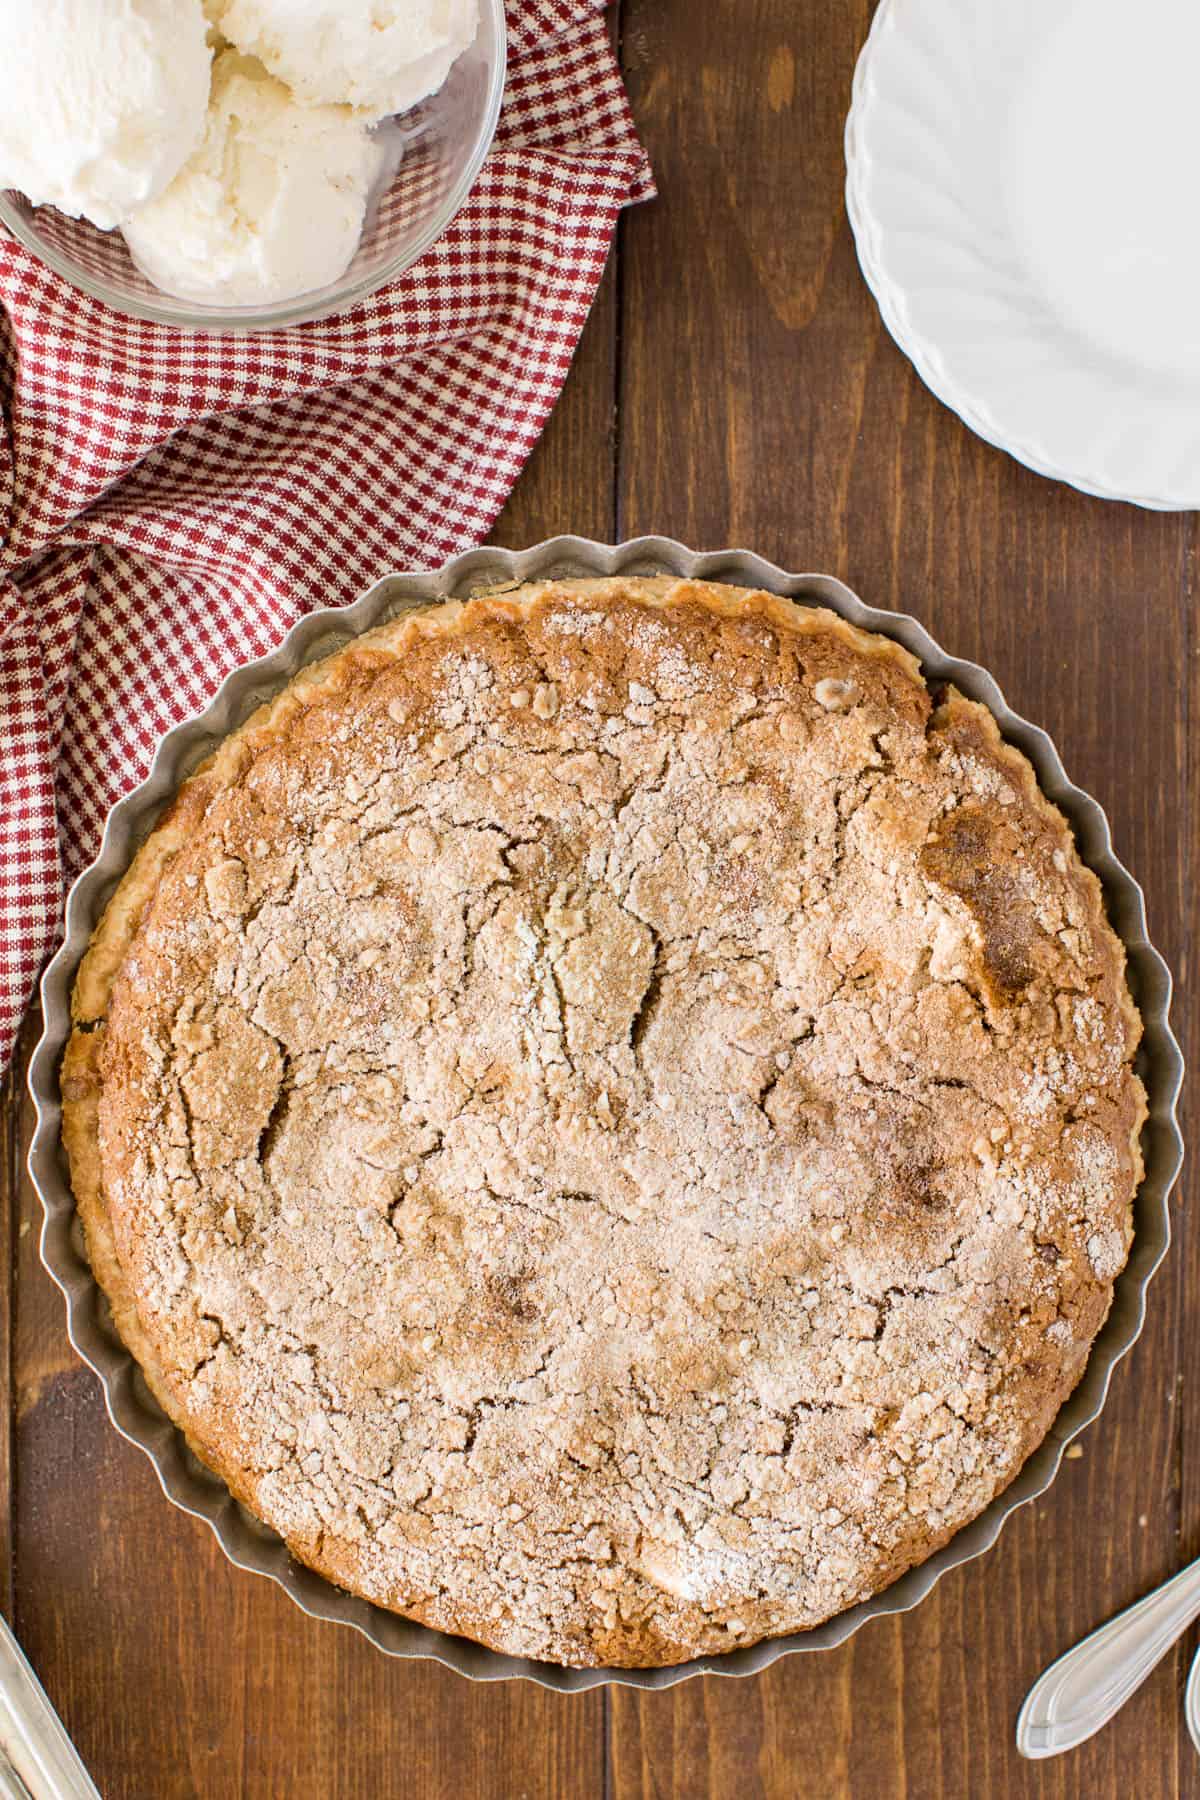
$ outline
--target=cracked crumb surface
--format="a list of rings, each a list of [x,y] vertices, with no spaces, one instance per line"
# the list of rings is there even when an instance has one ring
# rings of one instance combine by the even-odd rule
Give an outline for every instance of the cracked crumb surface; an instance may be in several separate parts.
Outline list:
[[[1129,1247],[1144,1097],[1131,1065],[1140,1029],[1095,878],[1081,866],[1067,827],[984,709],[951,692],[935,703],[908,654],[823,612],[699,582],[615,580],[544,585],[403,617],[299,678],[189,782],[119,888],[80,971],[63,1082],[68,1150],[93,1262],[126,1340],[199,1452],[302,1559],[360,1595],[501,1650],[569,1664],[660,1665],[817,1624],[924,1559],[1011,1480],[1080,1376]]]

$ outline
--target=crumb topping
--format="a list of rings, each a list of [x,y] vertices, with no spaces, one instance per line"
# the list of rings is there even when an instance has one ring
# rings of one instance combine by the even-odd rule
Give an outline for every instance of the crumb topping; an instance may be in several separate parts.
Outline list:
[[[983,709],[952,693],[934,701],[911,658],[825,614],[703,583],[555,583],[398,622],[308,675],[185,788],[166,827],[173,846],[128,927],[95,1038],[100,1183],[117,1273],[165,1398],[202,1453],[301,1556],[359,1594],[505,1651],[571,1663],[660,1664],[812,1625],[873,1592],[937,1547],[1009,1482],[1080,1375],[1129,1248],[1143,1098],[1131,1066],[1138,1033],[1118,945],[1065,825]]]

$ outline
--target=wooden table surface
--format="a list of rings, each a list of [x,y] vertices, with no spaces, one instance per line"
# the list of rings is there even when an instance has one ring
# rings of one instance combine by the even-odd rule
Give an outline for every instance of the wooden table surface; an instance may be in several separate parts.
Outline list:
[[[38,1206],[21,1169],[31,1123],[21,1081],[35,1029],[31,1020],[0,1124],[13,1275],[0,1289],[0,1383],[8,1383],[10,1432],[0,1434],[0,1599],[108,1799],[370,1800],[769,1797],[1162,1796],[1200,1793],[1200,1765],[1184,1734],[1180,1700],[1194,1635],[1163,1663],[1113,1727],[1065,1759],[1023,1765],[1012,1745],[1021,1694],[1050,1658],[1200,1550],[1200,1323],[1189,1297],[1200,1253],[1183,1183],[1171,1258],[1152,1286],[1145,1335],[1116,1374],[1107,1408],[1045,1498],[1015,1516],[990,1554],[949,1575],[914,1613],[871,1623],[837,1652],[791,1657],[757,1679],[698,1679],[658,1695],[615,1689],[565,1698],[526,1684],[473,1685],[433,1665],[389,1662],[348,1630],[307,1620],[275,1586],[230,1567],[207,1529],[165,1502],[149,1464],[108,1425],[97,1383],[69,1350],[61,1300],[37,1262]],[[624,216],[618,247],[561,403],[495,534],[514,546],[567,530],[609,539],[663,531],[701,548],[747,544],[789,567],[841,575],[872,603],[916,613],[949,650],[988,665],[1017,709],[1051,730],[1071,774],[1109,809],[1118,850],[1146,887],[1152,933],[1178,976],[1176,1019],[1186,1049],[1195,1016],[1192,921],[1197,874],[1197,520],[1097,502],[1035,476],[978,441],[927,393],[888,337],[859,275],[843,202],[842,125],[871,0],[626,0],[617,27],[635,111],[656,166],[662,198]]]

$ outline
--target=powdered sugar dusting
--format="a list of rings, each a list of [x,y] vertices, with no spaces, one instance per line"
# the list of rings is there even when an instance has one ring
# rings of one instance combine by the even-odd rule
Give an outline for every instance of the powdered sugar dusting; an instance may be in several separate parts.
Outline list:
[[[979,781],[976,708],[928,728],[928,701],[912,674],[810,620],[790,660],[779,655],[779,619],[666,606],[622,582],[605,591],[546,591],[515,629],[511,597],[475,607],[466,633],[409,637],[364,680],[324,683],[321,702],[207,799],[118,980],[107,1028],[101,1138],[107,1189],[137,1303],[193,1434],[241,1477],[299,1554],[371,1598],[509,1650],[571,1662],[664,1661],[815,1623],[930,1551],[1015,1471],[1076,1347],[1094,1332],[1127,1246],[1136,1099],[1122,993],[1090,892],[1044,812]]]

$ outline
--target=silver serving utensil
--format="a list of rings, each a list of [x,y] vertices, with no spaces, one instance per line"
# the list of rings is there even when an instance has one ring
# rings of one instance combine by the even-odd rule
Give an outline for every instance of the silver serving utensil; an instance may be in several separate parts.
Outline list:
[[[1192,1741],[1196,1749],[1200,1753],[1200,1652],[1198,1652],[1192,1663],[1185,1691],[1185,1718]]]
[[[10,1800],[102,1800],[65,1730],[8,1624],[0,1617],[0,1796]]]
[[[0,1750],[0,1800],[30,1800],[29,1791],[16,1773],[6,1754]]]
[[[1187,1628],[1200,1614],[1200,1559],[1090,1635],[1054,1663],[1031,1688],[1019,1715],[1016,1732],[1017,1750],[1026,1757],[1040,1760],[1077,1746],[1103,1727],[1120,1709]],[[1188,1723],[1200,1749],[1200,1705],[1200,1677],[1194,1664],[1188,1686]]]

